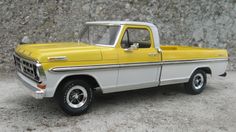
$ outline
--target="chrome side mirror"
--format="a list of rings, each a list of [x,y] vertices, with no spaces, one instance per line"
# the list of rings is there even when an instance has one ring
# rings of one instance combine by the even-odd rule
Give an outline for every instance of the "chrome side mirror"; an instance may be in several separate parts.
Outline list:
[[[20,44],[26,44],[30,43],[30,40],[28,36],[24,36],[21,41]]]
[[[124,49],[124,51],[131,51],[135,50],[139,48],[139,43],[134,43],[128,48]]]

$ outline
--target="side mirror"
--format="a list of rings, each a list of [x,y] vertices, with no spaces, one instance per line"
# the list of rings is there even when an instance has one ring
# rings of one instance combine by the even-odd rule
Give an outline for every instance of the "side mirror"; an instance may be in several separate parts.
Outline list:
[[[21,41],[20,44],[26,44],[30,43],[30,40],[28,36],[24,36]]]
[[[134,43],[128,48],[124,49],[124,51],[131,51],[135,50],[139,48],[139,43]]]

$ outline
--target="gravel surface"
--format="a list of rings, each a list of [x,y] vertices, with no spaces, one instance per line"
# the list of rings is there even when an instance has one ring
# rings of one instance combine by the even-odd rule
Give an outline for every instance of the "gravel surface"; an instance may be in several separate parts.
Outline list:
[[[96,95],[96,98],[90,110],[85,115],[71,117],[63,113],[56,103],[54,99],[50,99],[36,100],[28,94],[24,88],[20,88],[15,78],[14,74],[0,74],[0,125],[1,131],[76,131],[109,131],[113,132],[128,131],[183,131],[210,132],[223,131],[236,132],[236,84],[235,80],[236,76],[236,72],[229,72],[227,78],[222,78],[220,77],[213,79],[209,77],[208,85],[203,93],[199,95],[189,95],[184,92],[183,85],[174,85],[149,89],[125,92],[103,95]]]

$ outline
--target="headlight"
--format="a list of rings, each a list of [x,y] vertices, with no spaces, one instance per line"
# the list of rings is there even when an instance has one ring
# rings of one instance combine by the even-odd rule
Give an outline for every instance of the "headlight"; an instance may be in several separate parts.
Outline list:
[[[46,80],[46,76],[42,66],[38,61],[36,64],[36,73],[39,78],[40,82],[44,82],[45,84]]]

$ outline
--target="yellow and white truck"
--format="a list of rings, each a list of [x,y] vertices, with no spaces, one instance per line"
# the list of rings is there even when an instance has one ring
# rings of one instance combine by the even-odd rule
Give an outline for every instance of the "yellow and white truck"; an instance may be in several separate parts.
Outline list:
[[[41,44],[30,44],[18,45],[15,50],[14,57],[16,68],[17,76],[30,91],[36,99],[41,99],[47,97],[55,97],[63,110],[70,115],[77,115],[86,111],[89,107],[93,99],[95,90],[100,89],[102,93],[109,93],[116,92],[167,85],[171,84],[184,83],[188,93],[193,94],[199,94],[204,90],[207,80],[206,74],[213,76],[226,76],[226,69],[228,61],[228,55],[226,50],[183,46],[161,46],[157,27],[151,23],[126,21],[97,21],[95,22],[87,22],[84,28],[81,32],[78,42],[49,43]]]

